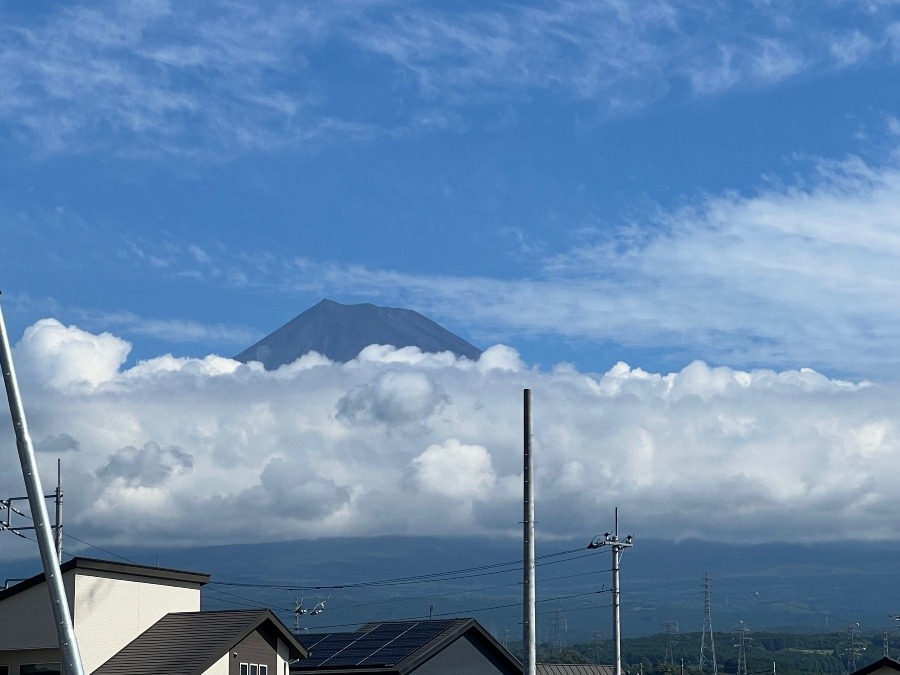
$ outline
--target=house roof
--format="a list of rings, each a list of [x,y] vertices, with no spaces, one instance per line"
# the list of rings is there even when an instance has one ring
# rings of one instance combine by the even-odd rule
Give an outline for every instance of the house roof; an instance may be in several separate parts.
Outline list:
[[[171,581],[194,583],[202,586],[209,581],[210,575],[179,570],[135,564],[115,562],[90,558],[76,557],[60,565],[61,574],[74,570],[109,572],[118,574]],[[0,601],[45,582],[45,573],[41,573],[15,584],[8,589],[0,590]]]
[[[303,634],[303,641],[309,650],[309,659],[291,665],[292,672],[345,673],[358,670],[392,672],[404,675],[417,667],[466,633],[489,644],[498,654],[517,670],[521,670],[521,664],[475,620],[470,618],[459,619],[381,622],[366,624],[356,631],[349,632],[314,634]]]
[[[268,609],[254,610],[239,610],[171,613],[165,616],[94,671],[92,675],[198,675],[204,672],[256,629],[272,631],[288,645],[289,659],[303,658],[308,654],[281,621]]]
[[[857,670],[850,675],[869,675],[883,668],[885,668],[900,672],[900,662],[894,660],[888,657],[883,657],[882,659]]]
[[[589,664],[545,664],[540,663],[536,664],[536,675],[614,675],[614,666],[609,665]]]

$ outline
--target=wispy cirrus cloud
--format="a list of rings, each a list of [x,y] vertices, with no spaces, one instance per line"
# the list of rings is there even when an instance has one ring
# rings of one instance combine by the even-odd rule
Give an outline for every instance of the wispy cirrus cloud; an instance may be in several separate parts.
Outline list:
[[[877,377],[898,373],[894,345],[900,338],[900,235],[896,215],[900,210],[900,167],[892,163],[877,165],[850,157],[843,161],[814,161],[812,178],[787,185],[767,185],[754,194],[727,193],[708,195],[681,209],[646,211],[619,228],[601,232],[565,250],[543,253],[538,265],[515,276],[425,274],[264,253],[255,254],[219,252],[223,257],[212,265],[232,270],[232,283],[263,291],[366,298],[413,307],[439,318],[449,318],[490,339],[512,339],[518,335],[551,335],[637,347],[654,347],[731,365],[809,366]],[[189,253],[184,252],[178,265],[197,268]],[[206,281],[221,283],[213,274]]]
[[[899,22],[889,20],[893,6],[883,3],[835,3],[822,7],[799,3],[757,4],[751,13],[729,3],[659,0],[636,4],[615,1],[584,3],[567,0],[536,4],[483,3],[467,10],[383,0],[290,3],[142,1],[128,4],[109,2],[16,11],[9,4],[0,9],[0,126],[7,141],[38,148],[39,154],[96,150],[122,155],[174,155],[190,158],[312,147],[325,143],[452,127],[453,113],[473,104],[520,101],[547,93],[567,101],[592,103],[599,112],[631,111],[688,86],[688,95],[714,95],[735,87],[764,86],[804,73],[819,73],[851,66],[871,58],[897,59]],[[377,97],[351,72],[377,87]]]

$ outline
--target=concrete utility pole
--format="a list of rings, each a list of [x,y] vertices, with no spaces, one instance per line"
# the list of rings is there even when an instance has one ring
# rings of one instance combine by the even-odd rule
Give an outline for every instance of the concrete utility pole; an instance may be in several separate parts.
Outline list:
[[[524,469],[523,560],[523,675],[536,675],[536,604],[535,581],[535,528],[534,524],[535,512],[534,504],[532,440],[533,440],[531,389],[524,389]]]
[[[615,508],[615,524],[613,533],[605,533],[602,540],[599,535],[589,543],[588,548],[595,549],[605,546],[609,546],[612,553],[612,585],[613,607],[613,633],[615,648],[615,668],[614,675],[622,675],[621,640],[619,576],[620,556],[622,551],[633,546],[633,535],[628,535],[625,539],[620,541],[618,535],[618,508]]]
[[[31,438],[28,430],[13,363],[11,348],[2,310],[0,308],[0,363],[16,437],[16,442],[35,530],[56,627],[64,672],[68,675],[85,675],[59,567],[59,562],[49,520]]]

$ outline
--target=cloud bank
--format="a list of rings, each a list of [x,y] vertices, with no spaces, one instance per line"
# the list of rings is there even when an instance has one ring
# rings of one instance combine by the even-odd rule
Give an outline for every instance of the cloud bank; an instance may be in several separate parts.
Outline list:
[[[53,480],[56,456],[62,457],[68,531],[97,545],[189,545],[380,534],[465,535],[518,535],[520,518],[522,388],[534,389],[538,520],[541,537],[590,536],[603,529],[617,505],[627,526],[644,536],[671,539],[694,537],[733,542],[824,541],[846,538],[893,539],[900,537],[896,513],[900,459],[898,386],[834,380],[813,371],[736,370],[695,362],[676,373],[654,374],[620,363],[603,374],[582,373],[564,364],[549,371],[527,367],[508,346],[491,346],[478,362],[385,347],[370,347],[356,360],[340,365],[312,353],[274,372],[215,356],[198,359],[160,357],[123,369],[129,345],[113,335],[94,335],[48,318],[31,325],[14,351],[31,429],[46,482]],[[4,471],[0,482],[3,495],[23,491],[17,471]]]

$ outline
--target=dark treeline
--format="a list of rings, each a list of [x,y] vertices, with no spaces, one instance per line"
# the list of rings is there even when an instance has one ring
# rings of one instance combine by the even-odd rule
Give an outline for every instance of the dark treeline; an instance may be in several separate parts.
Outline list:
[[[748,633],[746,657],[748,675],[765,675],[774,671],[779,675],[804,675],[812,673],[847,673],[855,657],[855,668],[860,668],[881,658],[883,654],[882,636],[857,636],[852,646],[846,633],[798,634],[768,632]],[[662,634],[622,640],[623,668],[628,675],[660,675],[664,673],[680,674],[683,659],[685,675],[698,675],[701,635],[697,632],[669,636]],[[614,660],[614,648],[611,639],[597,639],[568,645],[540,644],[537,661],[545,663],[592,663],[611,664]],[[715,632],[715,641],[719,674],[725,675],[737,673],[739,653],[735,633]],[[890,656],[900,660],[900,649],[890,648]],[[514,644],[511,649],[521,657],[521,644]],[[711,668],[708,662],[705,672],[710,674]]]

